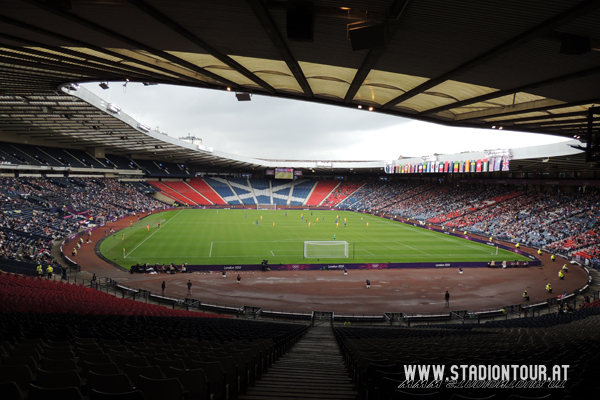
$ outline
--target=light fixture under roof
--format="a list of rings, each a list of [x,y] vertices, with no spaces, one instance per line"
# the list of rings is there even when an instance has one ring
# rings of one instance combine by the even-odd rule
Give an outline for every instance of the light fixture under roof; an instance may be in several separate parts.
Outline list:
[[[107,82],[102,82],[98,85],[103,89],[105,90],[110,88],[109,87],[109,86]]]
[[[114,113],[119,114],[121,110],[121,108],[115,104],[113,103],[108,103],[106,107],[108,111],[110,111]]]
[[[236,97],[238,101],[251,101],[251,97],[250,93],[244,92],[236,92]]]
[[[140,123],[138,123],[137,128],[145,132],[149,132],[151,128],[148,126],[144,124]]]

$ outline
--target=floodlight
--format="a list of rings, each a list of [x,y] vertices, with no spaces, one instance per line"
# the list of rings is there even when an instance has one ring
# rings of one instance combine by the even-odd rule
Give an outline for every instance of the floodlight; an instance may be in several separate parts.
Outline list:
[[[109,87],[109,86],[107,82],[102,82],[98,85],[103,89],[105,90],[110,88]]]
[[[151,128],[148,126],[144,124],[140,123],[138,123],[137,128],[145,132],[149,132]]]
[[[69,90],[76,91],[78,90],[80,86],[78,85],[80,84],[74,83],[70,83],[68,87]]]
[[[119,114],[121,110],[121,108],[117,106],[117,105],[113,103],[108,103],[106,109],[107,107],[107,110],[117,114]]]

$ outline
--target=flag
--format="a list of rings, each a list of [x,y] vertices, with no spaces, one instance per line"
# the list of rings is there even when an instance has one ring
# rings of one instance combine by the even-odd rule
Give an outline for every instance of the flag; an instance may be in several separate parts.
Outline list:
[[[423,164],[419,163],[418,166],[418,172],[421,173],[423,172]]]
[[[458,173],[459,171],[459,163],[460,162],[456,161],[454,163],[453,171],[454,173]]]
[[[509,171],[509,159],[508,157],[504,157],[503,159],[502,166],[502,171]]]
[[[449,163],[447,160],[444,164],[444,168],[443,172],[448,173],[449,171]]]
[[[476,172],[476,160],[471,160],[470,164],[471,164],[470,168],[470,172]]]
[[[488,163],[489,165],[488,159],[483,159],[482,162],[482,172],[488,172]]]
[[[471,161],[468,160],[464,161],[464,172],[470,172],[470,162]]]
[[[494,171],[500,171],[501,167],[501,159],[500,157],[496,157],[494,163]]]
[[[479,159],[476,162],[476,172],[482,172],[482,161],[483,160]]]
[[[459,162],[459,172],[462,173],[464,172],[464,168],[465,164],[464,162]]]

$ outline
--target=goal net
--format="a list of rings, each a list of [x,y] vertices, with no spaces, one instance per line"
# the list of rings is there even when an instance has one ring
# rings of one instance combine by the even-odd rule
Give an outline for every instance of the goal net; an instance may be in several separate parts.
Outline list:
[[[348,256],[349,243],[345,241],[304,241],[304,258],[347,258]]]
[[[275,210],[277,209],[276,204],[258,204],[257,206],[257,210]]]

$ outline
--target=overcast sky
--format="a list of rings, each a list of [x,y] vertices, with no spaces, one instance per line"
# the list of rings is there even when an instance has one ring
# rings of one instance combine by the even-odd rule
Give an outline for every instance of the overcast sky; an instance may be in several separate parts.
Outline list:
[[[138,121],[176,138],[190,134],[203,140],[203,145],[227,153],[256,158],[298,160],[393,160],[399,157],[418,157],[435,153],[446,154],[490,149],[524,147],[560,142],[568,139],[544,135],[505,131],[459,128],[454,128],[360,110],[254,95],[251,101],[238,102],[233,92],[163,85],[145,86],[130,81],[125,89],[122,82],[110,83],[110,89],[103,90],[96,84],[82,85],[103,99],[116,104]]]

